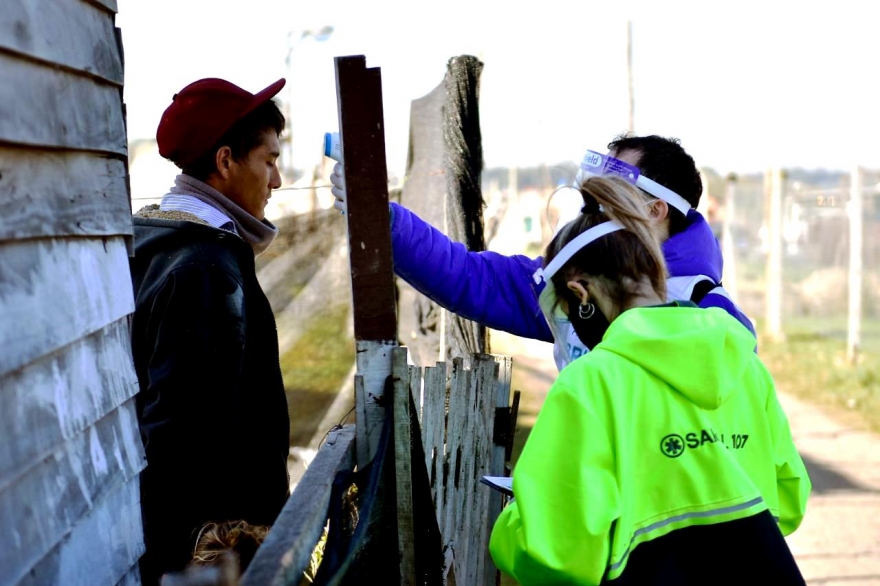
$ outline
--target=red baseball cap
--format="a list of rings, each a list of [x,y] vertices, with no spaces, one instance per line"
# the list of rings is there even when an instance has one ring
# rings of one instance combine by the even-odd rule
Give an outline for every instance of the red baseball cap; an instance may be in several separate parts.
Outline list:
[[[172,103],[164,112],[159,124],[156,135],[160,155],[174,162],[178,167],[183,168],[192,163],[214,146],[227,131],[239,120],[272,98],[284,87],[286,81],[283,77],[255,95],[223,79],[207,78],[192,83],[174,95]]]

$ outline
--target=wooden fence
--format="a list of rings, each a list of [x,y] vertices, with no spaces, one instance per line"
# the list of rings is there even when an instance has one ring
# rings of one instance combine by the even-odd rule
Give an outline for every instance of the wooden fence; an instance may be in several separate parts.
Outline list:
[[[501,494],[479,483],[481,476],[504,476],[506,443],[509,438],[509,415],[511,359],[505,356],[473,355],[470,370],[465,369],[461,358],[454,359],[447,386],[447,365],[441,362],[435,367],[425,367],[422,401],[421,428],[426,460],[447,560],[452,560],[457,584],[494,584],[496,571],[487,551],[489,535],[502,506]],[[417,380],[421,369],[413,368],[412,380]]]
[[[472,355],[470,369],[465,368],[462,358],[455,359],[449,373],[444,362],[424,369],[407,365],[407,348],[396,348],[393,359],[393,377],[402,383],[394,386],[394,429],[398,535],[401,558],[401,584],[411,584],[413,558],[409,536],[413,535],[411,478],[415,467],[425,466],[429,476],[448,566],[445,571],[455,576],[447,581],[460,585],[496,583],[496,572],[488,553],[488,538],[502,505],[501,494],[478,482],[482,475],[501,476],[505,471],[505,454],[511,426],[509,403],[511,359],[504,356]],[[331,433],[297,487],[241,581],[241,586],[283,586],[299,584],[329,517],[330,489],[337,472],[354,469],[354,426],[346,426]],[[409,393],[417,406],[425,457],[423,461],[413,460],[408,437]]]

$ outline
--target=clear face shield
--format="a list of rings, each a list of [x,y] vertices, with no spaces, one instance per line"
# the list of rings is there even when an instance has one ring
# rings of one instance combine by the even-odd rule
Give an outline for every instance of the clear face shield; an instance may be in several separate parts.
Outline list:
[[[587,178],[595,176],[613,176],[621,178],[651,195],[663,200],[686,216],[691,208],[690,204],[682,197],[676,193],[641,174],[640,170],[636,167],[616,158],[593,151],[587,151],[580,165],[575,181],[575,186],[580,186]]]

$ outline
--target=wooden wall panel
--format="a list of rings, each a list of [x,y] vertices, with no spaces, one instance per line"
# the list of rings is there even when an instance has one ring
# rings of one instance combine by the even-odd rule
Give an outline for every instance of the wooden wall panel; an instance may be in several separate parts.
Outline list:
[[[96,239],[38,240],[9,243],[0,247],[0,324],[0,377],[104,327],[131,313],[134,305],[127,251],[123,237]]]
[[[0,13],[0,49],[5,49],[95,75],[121,86],[123,81],[123,70],[121,53],[116,41],[113,15],[98,7],[75,0],[53,0],[50,10],[44,0],[3,0],[3,9]]]
[[[131,208],[129,191],[126,182],[127,170],[124,161],[95,154],[72,152],[39,153],[0,146],[0,241],[51,236],[103,236],[132,234]]]
[[[139,480],[136,476],[116,488],[77,523],[69,535],[57,545],[16,586],[89,586],[108,585],[139,586],[141,582],[136,563],[144,551],[140,505]]]
[[[16,441],[0,441],[0,490],[56,450],[63,442],[76,436],[135,395],[138,390],[137,378],[133,368],[127,319],[124,318],[4,378],[0,378],[0,427],[5,437],[13,437]]]
[[[134,309],[127,245],[133,233],[127,165],[127,140],[122,99],[123,57],[115,22],[116,0],[0,0],[0,71],[4,71],[0,89],[0,529],[0,584],[24,586],[61,585],[139,586],[138,560],[144,551],[138,475],[147,466],[136,417],[135,401],[138,385],[132,362],[128,316]]]
[[[119,506],[99,507],[117,488],[136,476],[147,464],[138,431],[133,400],[128,402],[53,453],[22,477],[0,491],[0,527],[11,533],[13,548],[0,548],[0,584],[16,584],[33,566],[43,573],[50,565],[42,560],[73,530],[90,511],[100,517],[92,541],[126,527],[126,534],[135,531],[127,526],[134,523],[141,532],[139,512]],[[97,571],[88,558],[69,557],[69,565]],[[93,580],[90,584],[115,584],[125,572],[121,572],[112,581]],[[138,539],[124,539],[126,548],[137,547]],[[127,499],[139,507],[139,498]],[[100,549],[102,545],[94,542],[91,548]],[[136,557],[127,561],[126,572]],[[72,584],[66,577],[59,583]]]
[[[92,79],[0,53],[0,69],[3,73],[3,82],[0,86],[0,141],[28,145],[99,151],[127,155],[127,143],[120,89],[112,85],[98,84]]]

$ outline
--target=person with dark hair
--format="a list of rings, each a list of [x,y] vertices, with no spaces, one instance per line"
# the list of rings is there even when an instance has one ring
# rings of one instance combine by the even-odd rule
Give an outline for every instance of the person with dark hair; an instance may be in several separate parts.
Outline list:
[[[491,533],[490,552],[497,567],[523,584],[634,585],[772,584],[780,586],[806,584],[783,537],[799,528],[812,485],[776,395],[772,379],[755,352],[755,338],[732,317],[720,308],[699,309],[690,301],[667,302],[666,267],[648,207],[655,204],[626,180],[594,176],[582,182],[583,213],[559,231],[547,248],[543,267],[535,273],[550,293],[544,312],[600,316],[609,326],[602,340],[588,353],[565,368],[551,387],[517,464],[513,481],[514,500],[500,515]]]
[[[276,163],[285,119],[272,99],[286,83],[281,79],[255,95],[221,79],[201,79],[181,89],[163,115],[156,134],[160,153],[183,170],[160,203],[138,211],[134,217],[135,254],[130,260],[136,305],[131,325],[133,355],[140,388],[136,404],[148,464],[140,479],[146,551],[140,565],[144,584],[156,584],[163,573],[180,570],[189,562],[198,530],[207,522],[242,520],[253,525],[271,525],[288,498],[289,413],[279,365],[277,333],[273,313],[256,277],[255,257],[267,249],[277,235],[277,228],[265,218],[264,210],[273,189],[282,184]]]
[[[491,251],[469,252],[464,244],[454,242],[401,205],[391,202],[393,261],[396,274],[445,309],[486,326],[520,336],[554,343],[554,357],[559,369],[586,352],[602,337],[607,325],[600,320],[581,320],[580,332],[588,338],[581,339],[566,318],[550,324],[542,317],[539,298],[545,284],[533,282],[533,273],[542,266],[542,259],[520,255],[506,256]],[[606,174],[625,177],[653,198],[650,215],[654,229],[663,243],[662,249],[670,275],[667,284],[669,299],[691,300],[700,307],[720,307],[732,315],[754,335],[753,325],[730,298],[721,285],[723,262],[719,245],[705,219],[694,209],[700,202],[702,185],[696,165],[677,140],[654,136],[641,137],[625,135],[610,142],[608,155],[588,151],[581,164],[576,183],[589,176]],[[337,164],[331,177],[337,209],[345,210],[345,181],[341,166]]]

